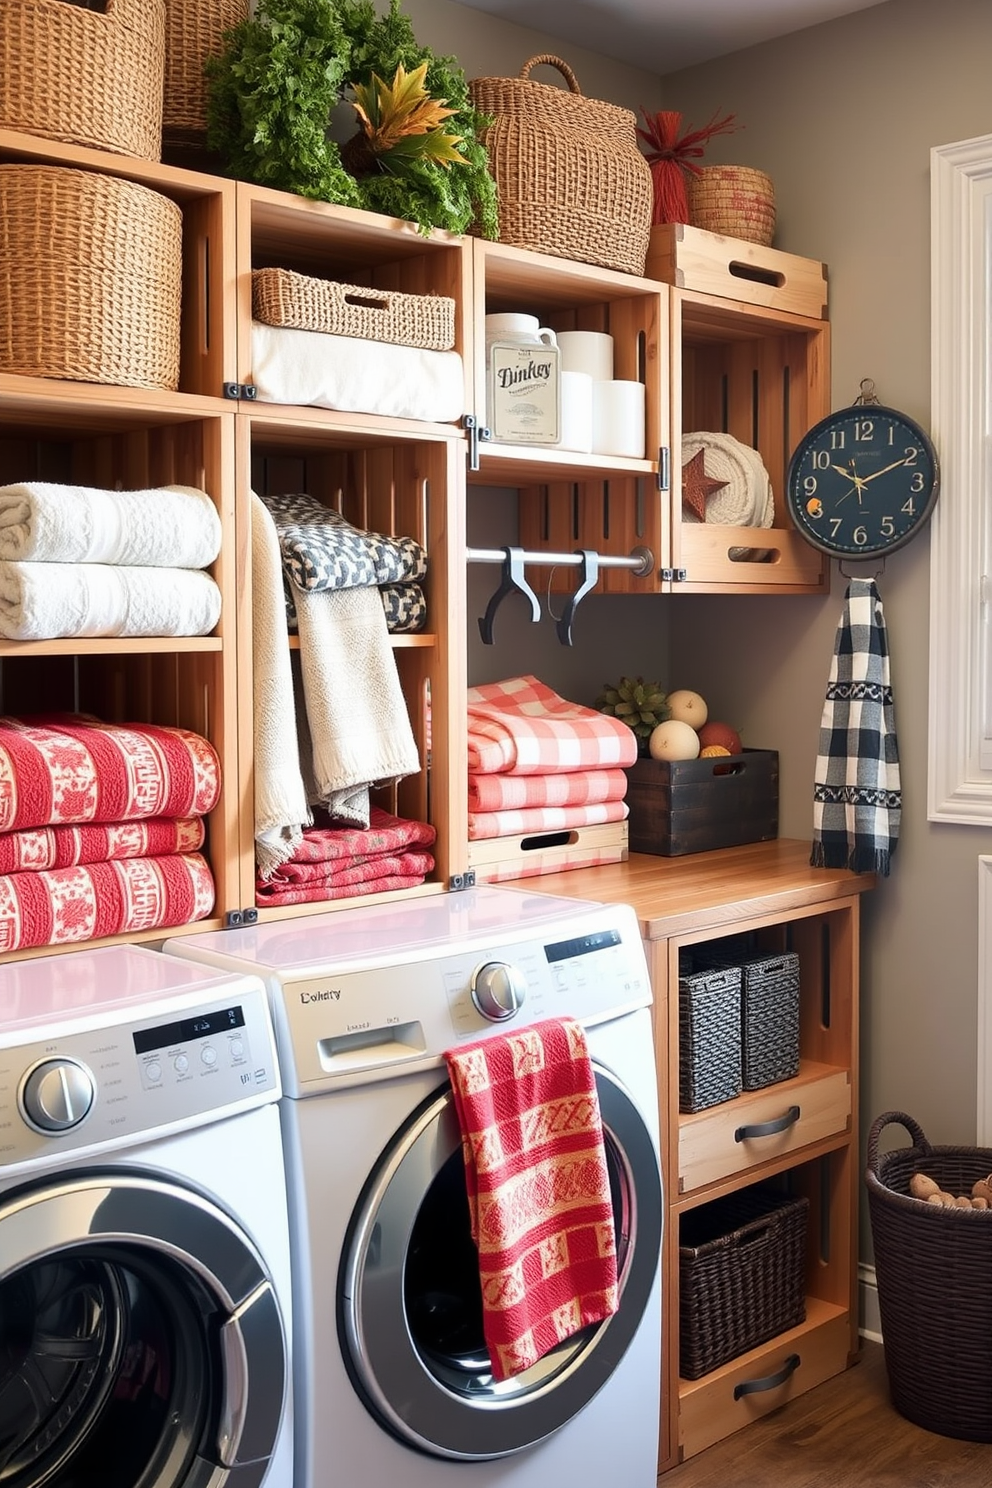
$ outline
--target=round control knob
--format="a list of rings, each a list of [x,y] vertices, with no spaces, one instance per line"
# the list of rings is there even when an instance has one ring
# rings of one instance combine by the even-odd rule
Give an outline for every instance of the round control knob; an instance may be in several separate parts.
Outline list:
[[[92,1109],[96,1093],[93,1077],[86,1068],[72,1060],[55,1058],[42,1062],[29,1073],[23,1087],[22,1100],[24,1114],[32,1125],[43,1132],[58,1133],[68,1131],[82,1122]]]
[[[217,1052],[213,1046],[207,1045],[201,1049],[201,1060],[204,1065],[209,1068],[217,1064]]]
[[[495,1022],[505,1021],[515,1016],[526,997],[526,983],[522,973],[510,963],[490,962],[479,967],[473,975],[470,989],[473,1002],[478,1010],[487,1020]]]
[[[177,1074],[181,1076],[186,1074],[189,1069],[189,1058],[184,1054],[178,1054],[174,1060],[174,1068]]]

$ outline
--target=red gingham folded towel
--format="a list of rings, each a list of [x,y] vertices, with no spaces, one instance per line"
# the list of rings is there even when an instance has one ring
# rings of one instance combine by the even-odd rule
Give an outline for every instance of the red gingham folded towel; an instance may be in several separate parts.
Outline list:
[[[507,810],[468,814],[468,838],[475,840],[551,832],[568,831],[581,827],[625,820],[630,812],[626,802],[620,800],[582,806],[553,807],[547,806],[524,810]]]
[[[162,816],[181,817],[207,814],[218,802],[221,782],[219,758],[208,740],[185,729],[144,724],[112,725],[84,715],[54,715],[24,718],[0,717],[0,831],[50,825],[89,822],[105,823]]]
[[[468,689],[468,770],[485,774],[509,772],[524,775],[630,766],[637,759],[637,739],[630,727],[615,718],[564,699],[530,674]]]
[[[31,947],[71,943],[124,933],[176,927],[207,917],[214,905],[215,891],[210,869],[201,854],[177,855],[131,859],[44,871],[31,871],[0,875],[0,953]]]
[[[551,1019],[446,1052],[446,1058],[460,1125],[473,1240],[479,1252],[484,1334],[497,1381],[520,1372],[584,1326],[604,1320],[617,1310],[618,1296],[614,1222],[595,1079],[583,1029],[577,1021]]]
[[[121,859],[196,852],[205,840],[204,822],[198,816],[177,819],[159,818],[97,825],[47,826],[0,833],[0,874],[50,869]]]
[[[546,806],[564,807],[625,799],[628,778],[622,769],[608,770],[588,770],[521,776],[506,773],[482,774],[470,772],[468,779],[468,811],[483,813],[507,810],[520,810]]]

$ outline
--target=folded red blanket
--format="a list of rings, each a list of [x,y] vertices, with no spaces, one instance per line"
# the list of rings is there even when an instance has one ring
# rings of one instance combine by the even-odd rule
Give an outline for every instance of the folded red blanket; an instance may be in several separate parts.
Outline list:
[[[206,917],[214,907],[215,891],[210,869],[201,854],[177,855],[131,859],[58,869],[0,875],[0,952],[88,940],[133,931],[148,931],[187,924]]]
[[[563,698],[530,674],[468,689],[468,760],[470,772],[491,773],[542,774],[632,765],[637,758],[637,740],[632,730],[620,720]]]
[[[260,895],[271,889],[276,890],[300,886],[325,884],[330,887],[343,888],[384,876],[419,876],[421,881],[434,868],[434,858],[430,853],[410,852],[394,854],[375,854],[335,863],[302,862],[294,861],[281,865],[268,881],[259,881],[257,886]]]
[[[430,824],[395,816],[374,805],[370,809],[370,824],[368,828],[316,826],[304,830],[302,840],[290,861],[294,863],[309,862],[362,861],[375,854],[402,852],[408,848],[432,845],[436,839],[436,831]],[[285,863],[279,871],[285,871]]]
[[[524,810],[509,810],[474,813],[470,812],[468,818],[468,838],[474,840],[567,831],[580,827],[626,820],[629,810],[625,801],[617,800],[588,805],[557,807],[547,806]]]
[[[485,774],[470,772],[468,779],[468,803],[470,812],[492,812],[504,810],[519,810],[547,806],[570,806],[620,800],[626,796],[627,777],[623,769],[607,770],[592,769],[539,775]]]
[[[68,867],[80,864],[198,851],[205,839],[204,823],[198,816],[177,819],[159,818],[102,825],[50,826],[0,833],[0,874]]]
[[[55,715],[25,718],[0,717],[0,831],[79,822],[109,823],[163,816],[178,818],[209,813],[218,801],[221,783],[219,758],[209,741],[185,729],[145,724],[111,725],[85,715]]]
[[[332,885],[324,881],[281,887],[268,883],[256,885],[256,901],[259,906],[283,906],[301,903],[315,903],[330,900],[406,890],[416,887],[424,882],[424,874],[386,875],[344,885]]]
[[[582,1026],[572,1019],[552,1019],[448,1051],[446,1056],[461,1133],[473,1239],[478,1247],[485,1337],[496,1380],[520,1372],[583,1327],[609,1317],[618,1307],[615,1229],[595,1079]]]

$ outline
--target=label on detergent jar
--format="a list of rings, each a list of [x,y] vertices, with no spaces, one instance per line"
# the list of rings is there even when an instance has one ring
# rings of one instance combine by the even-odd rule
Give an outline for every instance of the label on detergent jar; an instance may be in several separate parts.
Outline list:
[[[514,443],[557,444],[560,438],[560,352],[556,345],[502,343],[492,343],[490,353],[488,421],[492,438],[497,441]]]

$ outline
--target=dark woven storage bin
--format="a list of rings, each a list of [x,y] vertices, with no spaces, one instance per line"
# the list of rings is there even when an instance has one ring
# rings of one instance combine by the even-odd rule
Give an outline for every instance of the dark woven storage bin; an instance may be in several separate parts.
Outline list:
[[[739,968],[721,968],[694,972],[679,977],[679,1105],[682,1112],[694,1112],[733,1098],[742,1092],[740,1011],[741,979]]]
[[[878,1116],[869,1133],[865,1176],[874,1249],[882,1334],[892,1404],[899,1413],[922,1428],[949,1437],[992,1443],[992,1211],[938,1207],[909,1195],[911,1175],[920,1171],[932,1177],[946,1193],[969,1194],[973,1183],[992,1172],[992,1148],[932,1146],[917,1123],[905,1113],[894,1111]],[[880,1135],[889,1124],[903,1125],[914,1145],[879,1154]]]
[[[753,1186],[684,1213],[680,1223],[679,1267],[680,1285],[680,1375],[694,1380],[805,1319],[805,1266],[809,1200]]]
[[[798,955],[792,952],[748,961],[742,965],[742,1081],[744,1090],[754,1090],[795,1076],[799,1069],[799,1008],[800,976]]]

